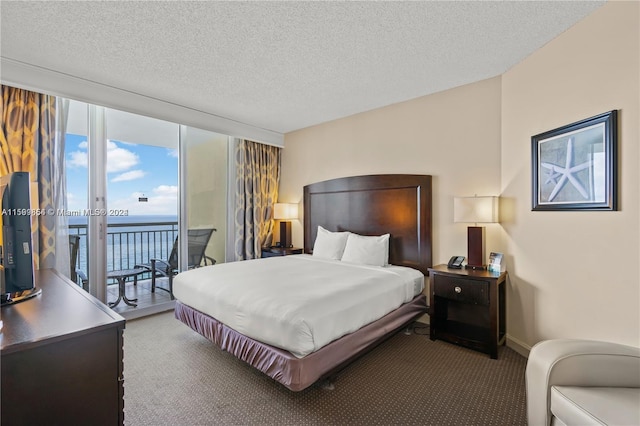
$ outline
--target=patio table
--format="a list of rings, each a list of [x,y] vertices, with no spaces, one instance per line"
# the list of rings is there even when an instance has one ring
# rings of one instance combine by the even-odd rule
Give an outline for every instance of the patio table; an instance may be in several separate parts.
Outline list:
[[[107,272],[107,278],[114,279],[118,280],[118,297],[116,301],[108,303],[109,307],[114,307],[118,305],[122,301],[126,304],[130,306],[137,307],[136,303],[138,299],[130,299],[126,297],[125,290],[125,285],[127,278],[134,277],[134,285],[137,284],[137,276],[145,272],[145,269],[139,268],[135,268],[133,269],[115,270]]]

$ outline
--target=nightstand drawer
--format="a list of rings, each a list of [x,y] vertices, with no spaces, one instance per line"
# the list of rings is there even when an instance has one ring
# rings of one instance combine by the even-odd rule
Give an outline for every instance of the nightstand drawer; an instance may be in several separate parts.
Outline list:
[[[440,297],[465,303],[481,305],[489,305],[489,282],[485,281],[467,279],[440,275],[435,275],[434,295]]]

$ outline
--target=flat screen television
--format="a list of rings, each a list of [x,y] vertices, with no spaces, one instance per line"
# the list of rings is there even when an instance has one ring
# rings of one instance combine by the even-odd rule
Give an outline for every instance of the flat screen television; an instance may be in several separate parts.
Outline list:
[[[0,304],[5,305],[19,302],[40,294],[41,290],[35,287],[34,278],[34,269],[32,251],[31,216],[30,177],[28,172],[14,172],[0,178],[0,189],[2,213],[0,217],[1,224],[0,231]]]

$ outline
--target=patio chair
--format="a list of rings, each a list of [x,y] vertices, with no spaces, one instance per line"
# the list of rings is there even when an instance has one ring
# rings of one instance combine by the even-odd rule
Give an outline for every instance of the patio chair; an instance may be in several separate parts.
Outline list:
[[[178,272],[178,237],[176,237],[171,253],[168,260],[152,258],[149,263],[135,265],[134,268],[143,268],[148,270],[151,274],[152,285],[151,286],[151,292],[154,293],[156,288],[156,277],[168,277],[169,289],[158,286],[159,289],[169,292],[171,299],[174,299],[172,290],[173,282],[173,278]],[[216,231],[215,227],[205,229],[188,229],[188,268],[191,269],[206,265],[212,265],[216,263],[215,259],[205,254],[205,251],[211,237],[212,233]]]
[[[80,242],[80,235],[69,235],[70,261],[70,279],[75,283],[82,287],[86,291],[88,291],[88,279],[85,273],[77,267],[78,254]]]

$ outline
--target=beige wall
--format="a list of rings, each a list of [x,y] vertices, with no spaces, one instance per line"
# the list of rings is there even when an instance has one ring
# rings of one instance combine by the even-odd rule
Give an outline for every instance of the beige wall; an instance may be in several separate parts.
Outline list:
[[[193,128],[189,128],[185,140],[187,144],[187,163],[186,167],[187,185],[187,195],[186,200],[187,206],[188,228],[192,229],[203,228],[213,228],[218,229],[212,235],[205,253],[220,263],[225,262],[225,245],[227,205],[227,182],[228,136]]]
[[[303,185],[343,176],[389,173],[428,174],[433,175],[433,263],[444,263],[454,254],[466,255],[466,224],[453,223],[453,197],[469,195],[499,195],[500,188],[500,78],[494,78],[433,95],[412,100],[305,129],[285,135],[279,200],[287,202],[301,202]],[[500,226],[491,224],[487,228],[487,250],[500,250]],[[294,246],[302,247],[303,240],[302,219],[294,222],[292,227]]]
[[[453,223],[453,197],[469,195],[502,195],[503,223],[487,226],[487,251],[504,251],[509,269],[507,331],[511,343],[526,349],[542,339],[558,337],[585,337],[640,345],[639,243],[640,239],[638,151],[639,78],[638,3],[610,3],[501,76],[286,134],[283,156],[280,201],[301,203],[304,184],[345,176],[384,173],[433,174],[433,264],[446,262],[452,254],[466,254],[466,225]],[[531,212],[530,136],[613,109],[620,109],[621,212]],[[293,223],[294,245],[302,246],[302,219]]]
[[[639,39],[639,4],[635,2],[613,2],[604,6],[503,75],[502,98],[502,194],[512,207],[512,216],[504,226],[511,281],[508,293],[508,317],[509,335],[528,346],[541,340],[560,337],[591,338],[640,345],[639,204],[639,100],[640,96]],[[620,212],[531,212],[531,196],[530,136],[614,109],[619,110],[619,190]]]

